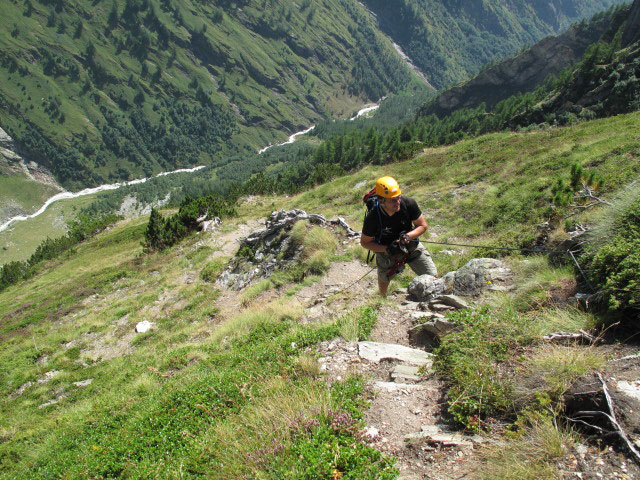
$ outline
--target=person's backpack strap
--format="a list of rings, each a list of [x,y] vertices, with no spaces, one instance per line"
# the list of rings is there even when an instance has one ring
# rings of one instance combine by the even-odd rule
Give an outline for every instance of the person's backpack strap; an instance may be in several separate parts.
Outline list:
[[[380,212],[379,199],[378,195],[376,193],[376,189],[375,187],[363,196],[363,203],[365,203],[366,209],[364,218],[366,218],[369,213],[375,209],[377,211],[379,223],[378,228],[378,232],[374,238],[376,243],[380,243],[381,238],[382,226],[382,217]],[[367,264],[375,258],[375,253],[369,250],[367,256],[366,262]]]

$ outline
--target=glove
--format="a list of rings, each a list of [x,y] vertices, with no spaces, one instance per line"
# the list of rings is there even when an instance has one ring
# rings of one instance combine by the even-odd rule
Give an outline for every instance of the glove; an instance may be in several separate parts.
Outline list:
[[[387,248],[386,253],[390,255],[395,255],[404,254],[408,253],[406,248],[405,246],[401,244],[399,239],[397,239],[392,242]]]
[[[401,246],[402,245],[410,245],[408,244],[412,241],[411,237],[409,237],[407,233],[403,232],[404,233],[401,233],[398,240]]]

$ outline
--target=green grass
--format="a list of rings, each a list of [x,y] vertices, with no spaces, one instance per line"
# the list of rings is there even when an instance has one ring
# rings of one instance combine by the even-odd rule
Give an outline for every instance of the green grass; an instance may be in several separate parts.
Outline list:
[[[0,177],[0,204],[5,208],[10,205],[18,207],[28,214],[33,213],[50,197],[59,191],[58,189],[42,183],[31,180],[21,173],[7,174],[0,168],[0,172],[4,173]]]
[[[34,252],[38,245],[48,238],[56,238],[64,236],[67,232],[66,226],[68,222],[75,220],[80,209],[90,204],[95,197],[95,194],[76,198],[61,200],[52,204],[41,215],[27,220],[15,222],[8,228],[0,233],[0,264],[16,261],[23,261],[28,259]],[[45,202],[43,201],[38,208]]]
[[[184,270],[198,271],[212,252],[208,247],[196,247],[196,236],[162,253],[141,256],[144,220],[127,221],[79,246],[73,256],[50,263],[49,268],[17,287],[11,287],[0,295],[0,309],[7,313],[2,320],[0,431],[3,441],[0,446],[1,478],[33,478],[101,476],[173,478],[180,473],[194,478],[201,472],[213,472],[214,478],[234,478],[235,474],[258,478],[282,478],[283,470],[300,473],[296,478],[316,478],[328,469],[342,471],[346,478],[358,478],[362,472],[382,478],[396,478],[391,463],[361,441],[359,432],[362,425],[362,382],[355,379],[326,391],[309,360],[301,360],[305,348],[339,335],[338,323],[302,327],[297,322],[304,312],[293,302],[279,302],[250,309],[235,317],[219,319],[220,325],[211,330],[210,313],[217,293],[205,280],[184,284],[176,280]],[[147,319],[156,325],[149,333],[135,336],[133,328],[137,322]],[[254,428],[281,445],[273,451],[266,451]],[[54,370],[61,372],[46,383],[37,382]],[[371,320],[368,315],[361,328],[371,330]],[[82,387],[73,384],[91,378],[92,384]],[[330,462],[324,445],[332,444]]]
[[[562,477],[555,462],[569,453],[570,449],[576,441],[576,433],[564,430],[555,425],[551,416],[533,413],[527,413],[519,421],[520,428],[514,433],[508,436],[505,444],[499,446],[485,448],[481,454],[486,463],[480,478],[484,479],[513,480],[553,480]]]
[[[358,379],[325,390],[312,354],[315,343],[341,336],[352,339],[369,337],[375,321],[377,304],[368,304],[336,321],[311,325],[298,323],[304,313],[291,297],[264,304],[254,298],[240,314],[222,315],[218,303],[220,292],[210,283],[223,264],[197,234],[162,252],[144,255],[141,246],[147,218],[125,221],[77,246],[74,252],[44,265],[37,275],[0,293],[0,478],[160,477],[285,478],[289,471],[301,478],[328,478],[336,470],[348,478],[377,478],[365,469],[374,468],[379,478],[393,478],[393,467],[358,439],[364,405]],[[357,229],[362,219],[361,195],[369,186],[354,188],[361,181],[388,173],[397,176],[403,189],[423,206],[436,240],[516,243],[535,234],[535,223],[544,217],[547,181],[576,159],[599,170],[610,186],[607,196],[638,168],[635,159],[638,114],[529,134],[494,134],[433,151],[399,164],[371,167],[290,198],[267,197],[238,205],[239,216],[222,227],[230,232],[242,221],[267,215],[274,208],[302,208],[331,217],[342,215]],[[542,397],[560,391],[576,374],[598,367],[598,358],[581,358],[565,348],[549,353],[539,346],[542,334],[591,327],[597,319],[554,301],[573,279],[571,269],[550,266],[543,257],[510,256],[503,259],[515,270],[517,289],[507,295],[495,294],[486,299],[487,307],[453,316],[466,330],[447,336],[437,352],[436,366],[449,387],[449,409],[459,422],[476,430],[491,425],[491,418],[515,420],[531,402],[518,395],[522,388],[513,377],[532,371],[544,372],[536,381]],[[335,243],[302,223],[297,234],[311,246],[295,273],[309,280],[312,265],[327,267],[336,257]],[[523,216],[513,212],[500,216],[502,197],[530,199],[529,189],[541,195]],[[464,247],[462,255],[450,257],[434,246],[434,258],[442,274],[479,252]],[[149,334],[136,335],[132,329],[143,319],[155,323]],[[93,382],[83,388],[74,384],[88,379]],[[47,372],[61,372],[45,383]],[[587,220],[596,213],[588,212],[576,220]]]

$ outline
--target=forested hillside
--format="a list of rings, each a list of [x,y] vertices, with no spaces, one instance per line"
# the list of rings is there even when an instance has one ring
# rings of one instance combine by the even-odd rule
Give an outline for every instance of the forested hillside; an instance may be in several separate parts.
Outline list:
[[[570,23],[616,2],[612,0],[591,0],[587,2],[546,2],[530,7],[521,2],[485,2],[481,3],[408,1],[394,2],[365,2],[378,16],[373,17],[355,0],[244,0],[209,3],[196,0],[113,0],[109,1],[17,0],[5,4],[3,23],[7,26],[0,34],[0,124],[17,142],[25,156],[47,167],[67,189],[150,175],[157,172],[201,164],[222,166],[232,157],[245,155],[327,117],[347,117],[359,106],[393,92],[428,90],[410,70],[378,28],[388,31],[438,88],[463,79],[490,60],[511,53],[526,44],[567,27]]]
[[[67,189],[147,175],[194,164],[224,164],[226,155],[253,150],[328,115],[347,115],[366,100],[376,100],[387,93],[408,88],[413,79],[408,69],[374,27],[367,13],[352,0],[259,1],[211,2],[163,0],[90,1],[30,0],[5,2],[0,44],[0,116],[3,128],[19,143],[27,156],[49,168]]]
[[[438,89],[445,88],[468,78],[488,63],[513,54],[524,47],[535,43],[546,36],[560,33],[572,24],[616,4],[625,3],[618,0],[597,0],[593,1],[567,0],[554,1],[550,0],[531,2],[520,0],[463,1],[459,0],[400,0],[391,2],[386,0],[363,0],[364,4],[376,14],[379,26],[398,43],[421,71],[425,73],[430,83]]]

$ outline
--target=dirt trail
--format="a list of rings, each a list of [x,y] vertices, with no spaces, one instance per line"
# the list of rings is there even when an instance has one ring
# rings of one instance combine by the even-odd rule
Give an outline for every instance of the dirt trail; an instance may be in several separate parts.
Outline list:
[[[368,432],[372,436],[374,446],[383,452],[398,459],[396,466],[401,470],[400,480],[444,479],[473,479],[479,463],[474,456],[475,443],[468,439],[452,437],[442,442],[434,442],[420,436],[420,432],[427,431],[431,434],[448,436],[447,428],[442,423],[442,383],[433,375],[419,376],[419,378],[390,378],[395,366],[404,363],[396,360],[383,360],[378,363],[370,362],[360,356],[358,343],[337,339],[323,343],[319,346],[321,368],[327,375],[327,382],[340,380],[350,374],[359,374],[368,379],[368,387],[371,397],[371,405],[365,416]],[[416,303],[400,304],[404,301],[405,293],[397,293],[390,296],[390,303],[380,308],[377,324],[372,335],[371,341],[411,347],[407,331],[412,324],[410,313],[415,309]],[[368,292],[375,292],[374,277],[368,280]],[[413,434],[416,438],[408,439]]]

